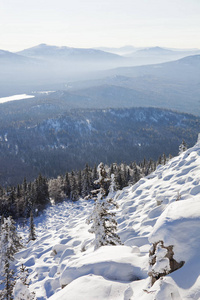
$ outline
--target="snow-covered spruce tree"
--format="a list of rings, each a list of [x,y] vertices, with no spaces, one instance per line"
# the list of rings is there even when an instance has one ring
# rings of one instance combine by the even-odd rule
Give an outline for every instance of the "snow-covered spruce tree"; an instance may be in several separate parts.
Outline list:
[[[187,150],[187,145],[184,140],[183,140],[179,147],[179,155],[183,153],[183,152]]]
[[[1,226],[1,237],[0,241],[1,253],[1,262],[3,262],[7,260],[9,261],[13,261],[14,259],[14,255],[17,251],[23,247],[21,242],[21,238],[18,236],[14,221],[11,216],[7,218],[4,218],[4,221],[2,225]]]
[[[15,284],[14,271],[11,269],[9,261],[7,258],[5,258],[3,266],[3,268],[1,271],[1,275],[3,279],[0,281],[0,285],[4,287],[3,288],[0,292],[0,300],[10,300],[14,299],[13,296],[13,288]]]
[[[50,204],[49,194],[48,189],[47,179],[40,174],[36,180],[35,179],[33,191],[34,191],[34,197],[33,202],[35,206],[36,207],[37,207],[39,211],[44,209],[48,204]]]
[[[48,190],[50,198],[52,198],[55,204],[56,204],[63,201],[64,197],[65,197],[64,192],[64,187],[63,178],[60,176],[59,176],[55,179],[50,179],[48,183]]]
[[[31,210],[30,217],[30,221],[29,230],[29,234],[28,241],[35,240],[36,238],[35,227],[34,222],[33,213]]]
[[[75,172],[73,170],[70,175],[70,188],[71,186],[70,199],[73,201],[77,201],[79,197],[78,190],[78,188],[76,180]]]
[[[99,178],[96,180],[95,184],[99,184],[100,188],[92,192],[95,197],[94,209],[93,210],[87,221],[87,224],[93,223],[89,231],[90,232],[95,234],[95,241],[94,239],[95,246],[94,248],[95,250],[102,246],[107,245],[114,245],[121,244],[120,239],[116,232],[117,230],[117,223],[115,219],[115,213],[110,211],[112,207],[116,206],[116,204],[111,196],[113,195],[115,183],[114,174],[112,177],[111,185],[111,189],[109,194],[107,197],[107,193],[105,187],[110,179],[108,179],[105,168],[103,163],[100,163],[97,169]]]
[[[85,197],[90,193],[92,185],[91,171],[88,164],[86,164],[84,171],[83,169],[82,182],[82,196]]]
[[[1,275],[3,278],[0,284],[4,287],[3,288],[0,293],[0,300],[5,300],[3,299],[9,300],[13,299],[12,293],[14,284],[14,271],[12,270],[11,263],[14,259],[14,255],[22,246],[20,239],[20,238],[17,233],[14,220],[10,217],[6,218],[4,218],[3,223],[1,226],[1,232],[0,247],[1,251],[0,264],[2,272]]]
[[[21,265],[20,270],[18,278],[16,282],[13,290],[14,300],[35,300],[36,298],[35,294],[34,292],[30,292],[29,287],[30,280],[28,278],[29,272],[28,274],[28,270],[22,263],[22,267]]]

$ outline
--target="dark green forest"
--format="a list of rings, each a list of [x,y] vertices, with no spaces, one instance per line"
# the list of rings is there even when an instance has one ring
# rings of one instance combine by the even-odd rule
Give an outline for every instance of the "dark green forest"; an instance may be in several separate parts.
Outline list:
[[[0,184],[4,186],[12,185],[16,185],[23,182],[25,176],[29,182],[37,177],[39,173],[48,178],[55,177],[66,172],[82,169],[86,163],[93,165],[102,162],[107,164],[116,163],[123,163],[130,164],[132,161],[141,162],[144,158],[156,160],[161,153],[170,154],[174,156],[178,154],[178,148],[183,139],[184,139],[190,148],[197,140],[197,136],[200,131],[200,118],[195,116],[162,109],[150,108],[112,109],[76,109],[67,110],[67,106],[58,101],[57,112],[52,109],[50,103],[37,102],[38,100],[22,101],[14,103],[15,109],[10,110],[10,104],[2,105],[0,128]],[[46,109],[48,104],[49,110]]]

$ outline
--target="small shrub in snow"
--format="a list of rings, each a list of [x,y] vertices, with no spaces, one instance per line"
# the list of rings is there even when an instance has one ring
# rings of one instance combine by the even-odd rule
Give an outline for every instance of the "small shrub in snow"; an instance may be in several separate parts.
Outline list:
[[[181,195],[178,191],[176,201],[179,201],[181,199]]]
[[[163,201],[158,199],[156,199],[157,205],[158,206],[160,206],[161,205]]]

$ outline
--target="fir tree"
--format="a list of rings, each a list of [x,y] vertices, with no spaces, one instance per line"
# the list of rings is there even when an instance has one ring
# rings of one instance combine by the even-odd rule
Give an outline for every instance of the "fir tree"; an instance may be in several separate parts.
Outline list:
[[[136,163],[134,161],[133,166],[133,184],[134,184],[139,181],[141,177],[140,174],[139,169]]]
[[[35,203],[37,206],[39,210],[41,210],[45,208],[50,202],[49,196],[48,187],[47,181],[45,177],[42,177],[41,173],[35,181]]]
[[[108,198],[106,193],[105,187],[108,181],[110,181],[107,176],[103,163],[100,163],[97,170],[100,178],[96,182],[96,184],[99,184],[100,188],[93,192],[94,195],[96,195],[94,206],[92,213],[88,219],[87,222],[89,225],[92,221],[92,225],[88,232],[95,233],[95,250],[102,246],[107,245],[115,245],[120,244],[120,240],[118,235],[116,233],[117,227],[117,223],[115,219],[115,212],[110,212],[110,208],[115,205],[112,196],[111,198],[109,193]],[[115,180],[113,175],[111,187],[112,191],[110,193],[113,193],[114,190]]]
[[[50,179],[48,183],[48,187],[49,195],[53,200],[55,204],[59,203],[60,202],[64,199],[64,187],[63,178],[60,176],[59,176],[55,179]]]
[[[66,173],[64,179],[64,193],[66,194],[67,198],[70,198],[71,190],[69,177],[68,173]]]
[[[92,185],[91,181],[92,183],[91,176],[91,172],[87,163],[84,170],[83,169],[82,184],[82,196],[84,197],[88,196],[91,190]],[[94,175],[95,177],[95,174]]]
[[[31,293],[29,289],[29,284],[30,282],[28,278],[29,272],[28,274],[28,270],[22,263],[22,267],[21,265],[20,270],[18,278],[15,284],[13,292],[14,296],[14,300],[36,300],[35,293]]]
[[[179,147],[179,155],[183,153],[183,152],[187,150],[187,145],[184,140],[183,140],[180,146]]]
[[[162,164],[165,165],[167,160],[166,157],[165,153],[163,153],[162,158]]]
[[[97,167],[95,163],[92,174],[92,180],[94,184],[94,180],[95,182],[98,178]]]
[[[0,247],[1,251],[0,255],[1,261],[0,260],[1,266],[2,274],[1,274],[3,278],[1,282],[3,288],[0,293],[0,299],[3,300],[12,300],[13,298],[13,289],[15,281],[14,276],[14,272],[11,267],[10,264],[14,259],[14,255],[22,246],[21,242],[16,230],[15,223],[12,219],[11,217],[6,218],[8,219],[4,218],[3,223],[1,226],[1,232]]]
[[[4,218],[4,222],[1,226],[1,238],[0,242],[1,250],[1,261],[2,263],[7,260],[9,261],[13,261],[14,259],[14,255],[17,251],[23,247],[21,242],[21,238],[18,235],[16,229],[14,220],[11,217],[6,218],[8,219]]]
[[[74,201],[78,200],[79,196],[78,192],[78,188],[75,175],[74,171],[71,172],[70,181],[70,185],[71,189],[70,198],[73,202]]]
[[[30,217],[30,221],[29,234],[28,241],[35,240],[36,238],[35,227],[34,222],[33,213],[31,210]]]
[[[82,193],[82,174],[81,170],[79,170],[78,175],[77,182],[78,180],[77,184],[78,186],[78,194],[81,195]]]
[[[10,300],[14,299],[13,296],[13,288],[15,284],[14,271],[10,268],[10,264],[8,259],[6,258],[4,261],[3,270],[1,274],[3,278],[0,282],[0,283],[3,287],[3,288],[0,292],[0,300]]]

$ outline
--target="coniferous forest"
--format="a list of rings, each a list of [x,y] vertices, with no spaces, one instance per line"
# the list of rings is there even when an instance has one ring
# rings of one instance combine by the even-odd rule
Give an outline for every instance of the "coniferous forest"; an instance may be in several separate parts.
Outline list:
[[[30,215],[31,211],[36,216],[41,213],[41,211],[49,205],[59,203],[66,199],[73,201],[87,197],[90,193],[90,192],[98,187],[96,181],[98,176],[97,173],[97,166],[90,167],[87,163],[84,169],[77,171],[66,172],[64,175],[60,175],[56,178],[52,178],[50,179],[45,177],[40,174],[34,181],[27,182],[26,177],[21,185],[14,186],[0,187],[0,214],[6,217],[11,216],[23,224]],[[172,156],[168,157],[164,154],[159,157],[157,161],[149,160],[144,159],[141,163],[132,162],[128,165],[123,163],[121,164],[113,164],[104,166],[110,179],[111,174],[115,174],[115,179],[116,189],[121,189],[127,186],[135,183],[141,178],[150,174],[154,171],[159,164],[165,164]],[[107,191],[109,188],[109,183],[107,186]]]

